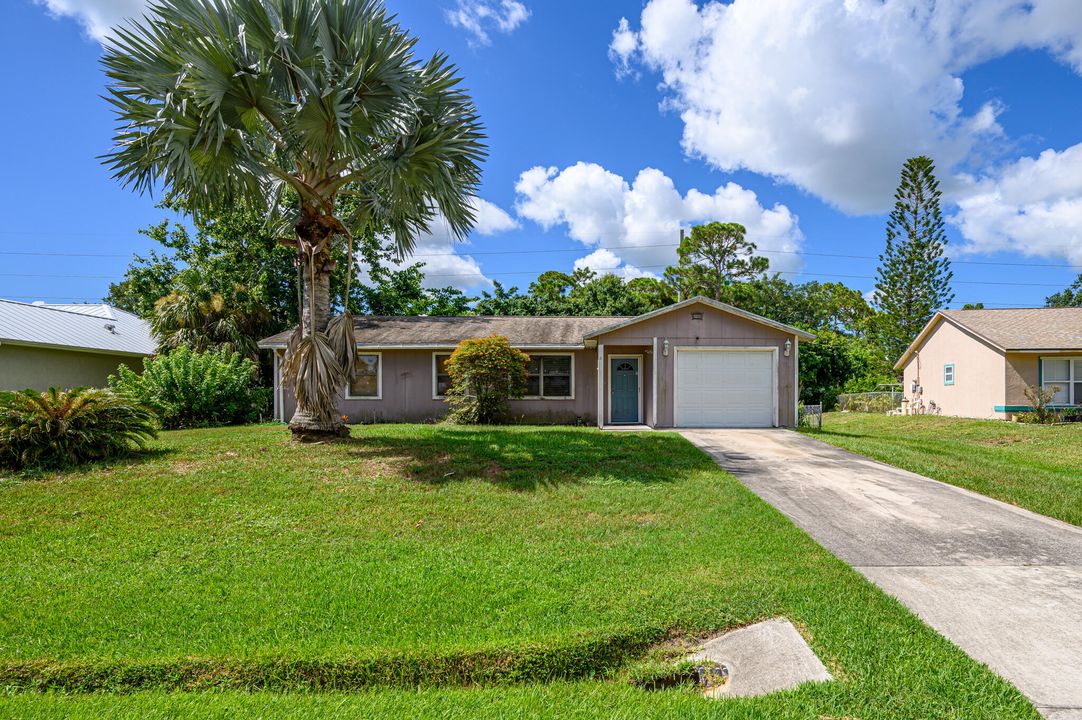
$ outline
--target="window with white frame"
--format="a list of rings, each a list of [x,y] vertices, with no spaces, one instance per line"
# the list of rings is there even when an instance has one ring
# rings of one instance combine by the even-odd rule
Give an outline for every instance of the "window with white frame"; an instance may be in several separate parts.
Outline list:
[[[1042,358],[1042,387],[1047,390],[1056,389],[1051,403],[1057,405],[1077,405],[1082,404],[1082,358]]]
[[[451,357],[451,353],[434,353],[433,358],[433,396],[437,398],[441,398],[445,396],[451,385],[451,379],[446,368],[446,364]]]
[[[954,385],[955,379],[955,368],[954,364],[945,364],[944,367],[943,381],[945,386]]]
[[[350,379],[347,391],[347,397],[351,399],[379,399],[381,395],[381,355],[377,353],[361,353],[356,356],[353,374]]]
[[[571,354],[565,355],[532,355],[527,367],[528,376],[526,397],[537,398],[565,399],[573,397],[573,360]]]

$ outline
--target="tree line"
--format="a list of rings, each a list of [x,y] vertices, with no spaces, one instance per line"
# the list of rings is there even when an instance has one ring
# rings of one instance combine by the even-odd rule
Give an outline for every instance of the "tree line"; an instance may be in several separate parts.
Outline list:
[[[871,303],[863,293],[840,282],[792,282],[773,272],[739,224],[714,222],[691,228],[677,247],[677,261],[657,277],[622,278],[585,269],[541,272],[525,289],[494,282],[492,289],[473,297],[452,286],[426,288],[424,262],[399,263],[395,243],[370,226],[358,239],[354,258],[339,249],[333,261],[365,280],[346,286],[344,270],[332,274],[330,293],[333,305],[361,315],[635,316],[686,298],[703,295],[817,334],[816,341],[801,346],[801,398],[831,406],[840,392],[870,391],[898,380],[892,364],[935,311],[953,300],[934,166],[926,157],[907,162],[887,227],[887,238]],[[184,346],[198,351],[226,347],[258,360],[257,340],[297,325],[299,281],[294,252],[277,241],[258,209],[240,203],[226,211],[193,218],[194,235],[183,225],[163,222],[142,231],[162,248],[132,261],[123,280],[110,286],[107,302],[148,318],[165,350]],[[1082,275],[1073,286],[1048,298],[1048,305],[1082,305]],[[182,213],[187,209],[173,197],[162,208]]]

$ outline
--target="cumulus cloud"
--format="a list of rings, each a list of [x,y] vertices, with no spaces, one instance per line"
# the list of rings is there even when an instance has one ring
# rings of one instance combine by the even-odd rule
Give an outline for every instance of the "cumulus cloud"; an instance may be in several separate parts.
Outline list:
[[[960,74],[975,65],[1019,48],[1045,49],[1082,74],[1082,16],[1075,2],[1060,0],[836,0],[735,0],[728,4],[712,1],[698,7],[692,0],[648,0],[636,29],[624,18],[614,31],[609,51],[620,75],[642,66],[660,74],[665,106],[681,114],[684,151],[726,171],[744,169],[785,180],[850,213],[881,212],[888,206],[903,161],[912,155],[927,154],[936,159],[942,172],[965,169],[967,162],[1003,133],[996,117],[1005,109],[993,100],[969,116],[960,107],[964,89]]]
[[[512,216],[495,204],[480,198],[474,198],[472,205],[475,212],[475,220],[474,231],[481,235],[488,236],[519,228],[519,224]]]
[[[35,3],[44,6],[54,16],[75,18],[81,23],[91,37],[99,41],[105,38],[113,27],[128,19],[141,17],[145,12],[148,0],[34,0]]]
[[[488,45],[492,42],[490,32],[497,31],[508,35],[529,18],[531,12],[521,1],[513,0],[458,0],[455,8],[446,11],[446,18],[451,25],[465,30],[470,33],[477,44]]]
[[[1073,264],[1082,264],[1082,142],[1062,151],[1046,150],[1036,158],[1026,157],[980,177],[964,176],[961,187],[956,189],[958,212],[952,219],[966,240],[960,250],[967,253],[1011,251],[1031,256],[1067,258]]]
[[[417,237],[413,254],[402,261],[389,263],[393,269],[401,269],[416,263],[424,263],[424,275],[423,286],[429,288],[452,286],[467,291],[492,287],[492,281],[486,276],[477,260],[467,254],[459,254],[458,250],[464,244],[454,240],[449,226],[442,216],[437,216],[430,224],[429,232]],[[472,233],[483,236],[492,236],[518,228],[518,222],[499,206],[480,198],[474,198],[473,203],[477,219]],[[369,282],[369,278],[362,266],[361,283]]]
[[[534,167],[522,173],[516,185],[518,214],[547,228],[565,226],[567,235],[593,251],[575,262],[575,266],[632,277],[653,273],[674,262],[680,227],[714,220],[741,223],[748,229],[748,237],[763,251],[783,251],[777,254],[766,253],[773,270],[790,270],[799,266],[798,251],[803,240],[796,216],[783,204],[764,209],[755,193],[730,181],[709,193],[693,189],[682,195],[670,178],[658,169],[644,168],[631,182],[595,163],[580,162],[561,170],[555,167]]]

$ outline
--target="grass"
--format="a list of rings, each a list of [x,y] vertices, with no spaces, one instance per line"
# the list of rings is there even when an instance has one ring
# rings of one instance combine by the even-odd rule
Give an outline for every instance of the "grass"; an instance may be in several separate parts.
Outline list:
[[[19,717],[519,717],[524,716],[625,717],[916,718],[1037,718],[1018,692],[969,658],[814,542],[677,435],[612,433],[570,428],[465,428],[399,425],[358,427],[351,442],[303,447],[287,444],[281,427],[268,426],[164,433],[155,453],[138,460],[34,479],[0,481],[0,643],[0,715]],[[681,689],[651,692],[631,686],[627,668],[676,641],[780,615],[793,619],[838,680],[755,700],[714,703]]]
[[[1077,525],[1082,525],[1082,424],[1045,426],[934,416],[895,417],[856,413],[831,413],[824,416],[822,432],[811,432],[813,436],[835,445],[911,471]]]

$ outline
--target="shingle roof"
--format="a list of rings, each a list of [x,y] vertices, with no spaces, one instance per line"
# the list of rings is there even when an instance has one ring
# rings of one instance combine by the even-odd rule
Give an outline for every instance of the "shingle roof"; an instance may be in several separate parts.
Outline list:
[[[1082,349],[1082,308],[1027,308],[1021,309],[942,310],[944,316],[1005,350],[1073,350]]]
[[[455,347],[461,340],[496,335],[507,337],[510,343],[517,346],[583,346],[584,336],[595,330],[611,326],[627,319],[626,317],[535,317],[501,316],[409,317],[389,316],[385,317],[359,317],[355,319],[356,338],[359,345],[377,347],[407,346],[430,347]],[[285,347],[290,333],[286,331],[261,341],[260,346],[266,348]]]
[[[151,355],[158,345],[152,335],[149,324],[133,314],[106,305],[56,306],[0,300],[0,343],[6,342],[39,346],[66,347],[120,354]]]

